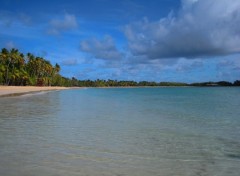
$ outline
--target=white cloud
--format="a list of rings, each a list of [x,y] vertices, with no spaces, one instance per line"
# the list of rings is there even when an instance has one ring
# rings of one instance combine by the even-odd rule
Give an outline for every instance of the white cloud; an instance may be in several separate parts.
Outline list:
[[[11,49],[16,47],[14,43],[12,42],[14,41],[10,41],[6,43],[5,46],[7,49]]]
[[[13,24],[20,24],[26,26],[30,26],[32,23],[32,18],[28,15],[24,13],[15,13],[8,11],[0,11],[0,24],[1,22],[4,26],[8,27],[12,27]]]
[[[83,41],[80,43],[80,47],[81,51],[88,53],[97,59],[110,60],[118,60],[122,58],[123,56],[123,54],[117,49],[114,41],[111,36],[105,36],[102,40],[96,39],[98,38],[94,38],[87,40]]]
[[[77,20],[75,16],[70,14],[68,14],[66,13],[63,18],[59,19],[52,19],[50,22],[50,29],[48,30],[48,34],[58,35],[59,33],[69,30],[77,28],[78,26]]]
[[[179,72],[189,72],[198,70],[203,68],[204,67],[204,63],[202,59],[197,59],[191,60],[182,58],[176,63],[175,68],[175,70]]]
[[[151,22],[146,18],[141,21],[127,25],[124,30],[126,36],[128,40],[128,45],[132,54],[136,56],[145,56],[149,59],[172,58],[184,57],[191,58],[209,56],[220,56],[240,52],[240,0],[183,0],[181,9],[175,16],[172,11],[168,16],[157,21]]]
[[[74,66],[78,64],[78,60],[76,59],[66,59],[62,61],[62,65],[67,66]]]

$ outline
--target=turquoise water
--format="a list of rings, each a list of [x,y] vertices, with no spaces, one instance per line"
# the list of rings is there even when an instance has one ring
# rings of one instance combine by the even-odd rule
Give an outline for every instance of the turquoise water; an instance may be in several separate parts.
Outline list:
[[[76,176],[158,176],[239,176],[240,170],[240,88],[195,88],[185,87],[183,88],[118,88],[100,89],[96,88],[69,90],[0,98],[0,175],[9,176]]]

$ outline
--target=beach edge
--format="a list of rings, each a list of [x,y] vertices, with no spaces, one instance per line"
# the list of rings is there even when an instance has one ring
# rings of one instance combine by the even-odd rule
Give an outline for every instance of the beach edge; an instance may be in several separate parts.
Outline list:
[[[72,89],[76,89],[76,87],[50,87],[52,86],[47,87],[29,86],[0,86],[0,98],[3,97],[21,96],[22,95],[36,93],[41,92],[52,91],[67,90]]]

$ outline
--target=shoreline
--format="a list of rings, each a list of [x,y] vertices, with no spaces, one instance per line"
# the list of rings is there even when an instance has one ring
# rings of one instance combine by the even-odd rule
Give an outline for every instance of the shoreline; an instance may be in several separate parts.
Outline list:
[[[2,86],[1,84],[0,89],[0,99],[1,97],[5,97],[18,96],[28,94],[41,92],[50,91],[67,90],[72,89],[76,89],[93,88],[102,89],[119,88],[174,88],[181,87],[185,88],[194,87],[226,87],[224,86],[124,86],[100,87],[68,87],[52,86],[47,87],[33,86]],[[229,87],[236,87],[234,86],[226,86]]]
[[[19,96],[22,95],[26,94],[42,92],[47,91],[51,91],[62,90],[75,89],[72,87],[46,87],[30,86],[0,86],[0,98],[3,97]]]

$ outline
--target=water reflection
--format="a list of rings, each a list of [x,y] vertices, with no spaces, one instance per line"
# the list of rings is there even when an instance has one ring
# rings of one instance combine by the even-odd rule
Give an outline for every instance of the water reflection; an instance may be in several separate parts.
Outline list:
[[[49,138],[50,133],[49,132],[54,126],[54,118],[59,110],[59,92],[52,92],[50,93],[47,92],[39,94],[34,94],[12,97],[8,97],[0,98],[0,168],[0,175],[26,175],[27,172],[31,175],[35,175],[30,170],[41,167],[41,161],[48,155],[46,155],[49,151],[47,149],[51,142],[51,138]]]
[[[139,89],[135,90],[131,89],[88,89],[84,90],[74,90],[55,92],[38,95],[4,98],[0,99],[1,108],[0,125],[0,175],[14,176],[37,175],[57,175],[62,176],[66,175],[115,176],[125,175],[138,176],[154,176],[159,175],[168,176],[172,175],[187,176],[215,175],[224,176],[236,176],[240,173],[239,146],[239,132],[231,129],[238,129],[239,120],[234,115],[227,117],[236,123],[226,123],[226,114],[230,111],[240,112],[236,107],[221,102],[213,104],[213,108],[225,106],[227,110],[219,109],[219,116],[215,116],[213,111],[203,103],[195,102],[189,97],[189,93],[196,89],[184,89],[174,94],[174,89],[154,89]],[[225,93],[221,93],[221,89],[216,89],[221,100],[226,100]],[[214,89],[209,89],[204,98],[207,102]],[[183,90],[180,100],[174,98],[178,96]],[[197,100],[199,95],[204,96],[200,94],[193,93]],[[199,111],[204,109],[204,115]],[[226,131],[222,132],[223,126]],[[240,98],[236,96],[237,101]]]
[[[43,92],[45,93],[35,94],[28,94],[20,96],[10,97],[4,97],[0,98],[0,111],[1,113],[0,118],[13,118],[17,117],[22,118],[34,117],[35,118],[47,116],[54,113],[58,110],[59,110],[59,93],[57,92],[51,92],[53,93],[47,92]]]

